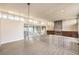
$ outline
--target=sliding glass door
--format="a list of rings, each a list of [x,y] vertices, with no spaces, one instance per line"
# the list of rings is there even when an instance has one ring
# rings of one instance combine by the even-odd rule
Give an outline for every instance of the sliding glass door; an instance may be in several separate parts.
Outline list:
[[[40,35],[42,35],[43,31],[44,31],[46,30],[45,26],[37,26],[29,25],[25,25],[24,28],[24,39],[27,40],[40,40]]]

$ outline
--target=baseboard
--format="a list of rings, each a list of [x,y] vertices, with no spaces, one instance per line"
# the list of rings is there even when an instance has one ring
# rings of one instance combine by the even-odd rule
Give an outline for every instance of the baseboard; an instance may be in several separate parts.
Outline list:
[[[1,45],[13,42],[23,40],[25,39],[18,39],[16,40],[9,41],[3,42],[1,42]]]

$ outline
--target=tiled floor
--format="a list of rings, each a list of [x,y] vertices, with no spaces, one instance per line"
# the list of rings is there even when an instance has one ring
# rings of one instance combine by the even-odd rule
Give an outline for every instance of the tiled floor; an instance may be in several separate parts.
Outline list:
[[[47,39],[49,38],[50,40],[48,40],[49,41],[49,43],[43,40],[43,41],[42,40],[40,41],[40,40],[29,40],[30,41],[26,40],[26,42],[24,42],[23,40],[22,41],[12,42],[12,43],[9,43],[1,46],[0,48],[2,49],[0,50],[0,55],[76,55],[77,53],[75,53],[67,49],[66,49],[65,48],[61,46],[62,44],[61,44],[60,43],[58,44],[59,46],[57,46],[57,43],[55,41],[53,41],[53,36],[48,37]],[[56,39],[54,38],[57,41],[56,39],[58,39],[56,38]],[[50,41],[51,39],[52,41]],[[60,42],[63,43],[60,41]],[[52,37],[52,39],[51,38]],[[49,43],[51,43],[49,44]],[[55,36],[54,36],[55,37]],[[60,44],[60,45],[59,44]]]

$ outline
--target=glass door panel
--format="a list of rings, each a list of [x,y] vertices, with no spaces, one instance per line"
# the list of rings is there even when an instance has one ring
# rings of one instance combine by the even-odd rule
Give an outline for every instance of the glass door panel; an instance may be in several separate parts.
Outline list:
[[[40,35],[43,35],[41,34],[45,31],[45,27],[39,26],[26,25],[24,27],[24,36],[25,40],[40,40]]]

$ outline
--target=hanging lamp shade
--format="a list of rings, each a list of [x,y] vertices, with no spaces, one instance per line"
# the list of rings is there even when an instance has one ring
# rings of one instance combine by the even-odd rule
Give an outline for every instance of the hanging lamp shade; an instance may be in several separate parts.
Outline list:
[[[30,3],[27,3],[27,5],[30,5]]]

